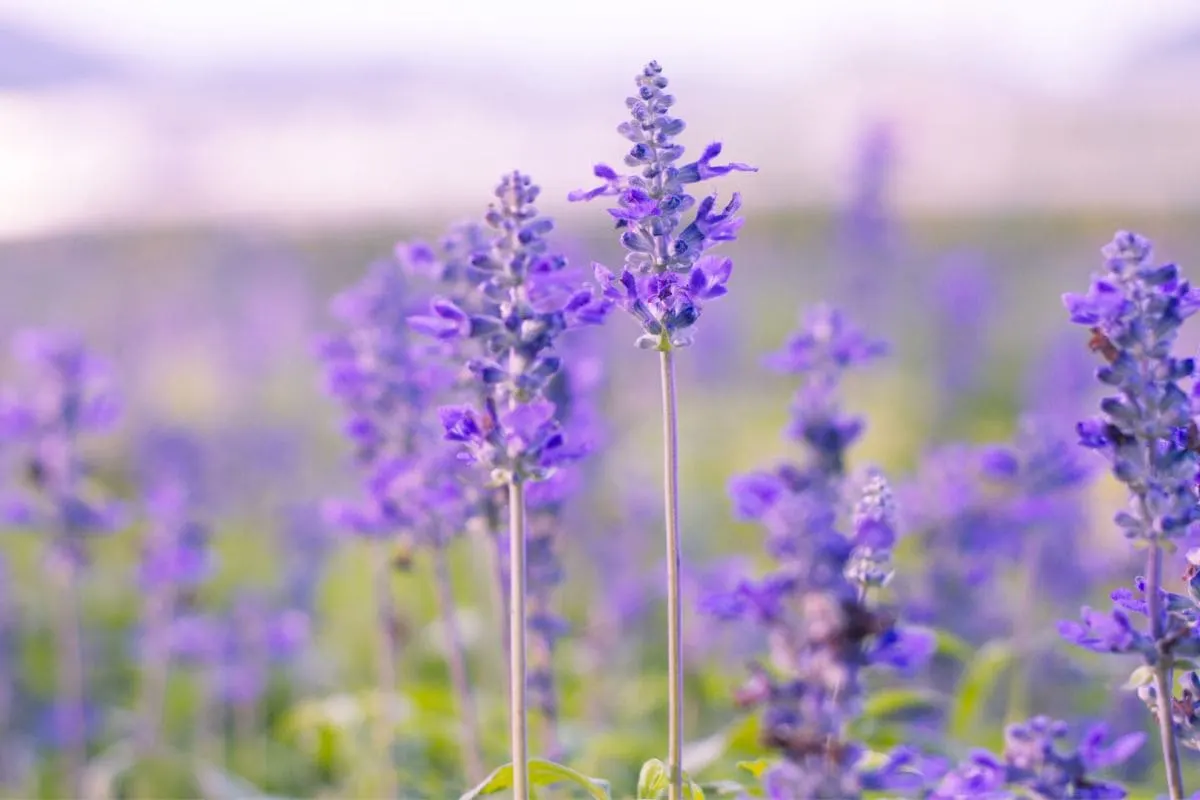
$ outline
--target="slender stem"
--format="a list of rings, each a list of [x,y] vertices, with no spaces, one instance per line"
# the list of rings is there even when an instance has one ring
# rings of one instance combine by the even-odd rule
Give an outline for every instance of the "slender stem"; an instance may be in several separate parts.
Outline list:
[[[59,583],[56,606],[58,611],[57,628],[58,649],[57,676],[59,700],[61,704],[62,722],[61,730],[65,761],[66,791],[69,796],[80,796],[86,763],[85,680],[84,674],[77,579],[78,572],[70,554],[64,553],[53,557],[58,562],[54,571]]]
[[[456,614],[456,605],[445,547],[436,547],[434,551],[435,580],[447,651],[447,660],[452,686],[456,696],[460,719],[460,735],[464,752],[464,766],[471,785],[483,779],[484,771],[478,735],[478,721],[472,691],[466,654]]]
[[[510,742],[513,770],[513,796],[515,800],[529,800],[526,683],[526,590],[525,511],[524,485],[515,478],[508,483],[510,524],[509,537],[510,556],[509,560],[510,704]]]
[[[391,560],[388,550],[389,543],[381,540],[377,545],[374,579],[377,608],[377,682],[381,705],[378,725],[375,732],[377,745],[382,755],[383,776],[380,789],[384,797],[391,800],[397,796],[393,755],[396,722],[393,717],[394,697],[398,677],[397,654],[398,623],[391,586]]]
[[[1172,715],[1173,685],[1173,664],[1169,653],[1160,653],[1154,669],[1157,707],[1157,718],[1170,800],[1182,800],[1184,793],[1181,768]],[[1146,595],[1153,639],[1157,642],[1162,641],[1164,629],[1160,591],[1162,568],[1162,552],[1158,543],[1153,541],[1148,555]],[[1143,497],[1141,503],[1144,509],[1145,502]]]
[[[138,704],[137,733],[136,744],[139,757],[145,759],[154,753],[158,746],[171,659],[169,645],[166,638],[174,604],[174,590],[169,584],[153,588],[147,603],[144,618],[144,658]],[[156,791],[151,782],[142,777],[134,783],[133,796],[155,800]]]
[[[173,590],[169,585],[156,588],[148,602],[144,619],[145,629],[144,639],[145,657],[139,703],[139,724],[138,748],[143,756],[148,755],[157,744],[170,665],[170,649],[165,639],[173,605]]]
[[[668,711],[669,715],[668,738],[669,800],[683,800],[682,771],[683,720],[682,610],[680,581],[681,563],[681,551],[679,530],[677,401],[676,397],[673,352],[664,348],[661,352],[661,370],[664,448],[664,494],[666,529],[668,632]]]

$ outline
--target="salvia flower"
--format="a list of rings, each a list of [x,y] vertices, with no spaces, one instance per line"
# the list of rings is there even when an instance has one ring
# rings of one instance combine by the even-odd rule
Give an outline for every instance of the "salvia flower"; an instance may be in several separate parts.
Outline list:
[[[702,609],[719,618],[750,620],[768,631],[770,666],[756,666],[738,698],[743,705],[764,706],[763,741],[783,757],[762,778],[767,797],[796,798],[858,797],[867,788],[896,788],[893,779],[908,782],[905,768],[870,773],[860,764],[863,748],[847,738],[847,726],[861,711],[864,669],[877,665],[907,670],[922,665],[933,653],[933,637],[922,631],[898,627],[895,611],[874,605],[867,590],[886,581],[888,555],[896,538],[894,501],[883,475],[870,472],[851,517],[852,535],[840,533],[846,450],[863,426],[841,415],[835,394],[843,369],[880,354],[882,346],[848,326],[839,313],[821,308],[774,362],[805,377],[794,427],[806,449],[806,461],[736,479],[730,487],[739,516],[760,521],[767,530],[767,550],[778,566],[762,578],[741,580],[731,589],[712,594],[702,600]],[[811,387],[820,389],[820,402],[812,402]]]
[[[970,640],[980,641],[1011,632],[1029,611],[984,601],[982,589],[1008,568],[1025,570],[1028,581],[1056,599],[1077,605],[1098,570],[1107,566],[1086,540],[1088,529],[1079,511],[1081,492],[1093,475],[1073,442],[1046,419],[1025,418],[1012,440],[981,445],[940,445],[925,456],[914,479],[902,488],[907,531],[922,544],[923,559],[919,573],[906,572],[897,588],[911,617],[944,628]],[[1073,569],[1064,575],[1060,564],[1070,563]]]
[[[689,344],[691,327],[699,318],[704,302],[725,295],[734,263],[708,252],[719,244],[734,240],[744,220],[736,215],[742,201],[736,192],[722,209],[713,194],[697,202],[687,186],[737,171],[752,172],[757,169],[742,163],[714,164],[721,151],[720,142],[708,145],[697,160],[680,165],[685,149],[675,138],[684,130],[685,121],[670,114],[676,98],[665,91],[669,83],[657,62],[650,62],[635,79],[637,94],[625,100],[632,116],[617,129],[632,145],[623,162],[633,172],[624,175],[606,164],[597,164],[593,173],[605,182],[595,189],[571,192],[569,201],[584,201],[604,196],[616,198],[609,210],[627,253],[621,274],[596,263],[594,271],[606,297],[631,313],[644,331],[638,345],[649,349]]]
[[[885,586],[890,580],[893,573],[890,562],[891,552],[896,540],[896,511],[894,495],[885,476],[877,470],[870,470],[860,497],[855,507],[852,520],[854,548],[846,568],[846,575],[864,595],[869,589]]]
[[[1063,299],[1073,322],[1090,327],[1093,347],[1108,362],[1095,373],[1099,381],[1117,392],[1101,401],[1102,417],[1080,422],[1077,428],[1082,446],[1103,452],[1111,461],[1114,475],[1130,488],[1132,509],[1118,515],[1116,522],[1130,539],[1166,539],[1181,536],[1200,515],[1195,493],[1197,466],[1189,435],[1192,424],[1192,401],[1181,383],[1195,376],[1195,359],[1173,357],[1171,350],[1183,321],[1200,309],[1200,292],[1182,279],[1175,264],[1155,265],[1150,241],[1133,233],[1121,232],[1104,250],[1107,272],[1095,275],[1087,295],[1067,294]]]
[[[794,396],[792,407],[792,423],[788,431],[791,438],[804,444],[814,458],[808,471],[810,480],[840,478],[844,471],[845,452],[861,435],[864,423],[859,417],[843,413],[839,407],[839,390],[843,375],[846,370],[884,355],[888,350],[884,343],[868,336],[849,322],[841,312],[833,307],[821,305],[803,315],[800,328],[785,344],[783,350],[768,357],[767,365],[780,373],[803,375],[803,383]]]
[[[1093,774],[1131,759],[1144,742],[1146,736],[1140,732],[1123,735],[1110,742],[1107,726],[1099,724],[1087,729],[1074,749],[1062,749],[1060,742],[1069,733],[1066,723],[1041,716],[1006,727],[1004,751],[998,757],[986,751],[977,751],[943,776],[928,796],[930,800],[999,800],[1029,796],[1070,799],[1118,800],[1126,796],[1126,790],[1120,784],[1095,778]]]
[[[325,365],[327,389],[342,405],[346,413],[343,431],[354,447],[355,459],[362,477],[363,497],[355,503],[332,502],[327,505],[327,516],[338,525],[370,538],[387,538],[414,526],[414,520],[431,500],[426,494],[445,490],[438,481],[424,481],[426,445],[437,442],[437,425],[430,412],[437,399],[454,383],[454,371],[441,362],[442,348],[434,341],[412,335],[407,320],[417,304],[399,263],[391,261],[378,262],[360,282],[335,298],[332,309],[343,324],[342,331],[323,340],[318,348]]]
[[[0,399],[0,435],[6,442],[6,453],[20,473],[21,493],[8,499],[6,513],[9,523],[49,533],[54,557],[80,562],[86,559],[86,537],[115,530],[121,519],[119,506],[101,495],[80,449],[84,436],[109,429],[115,421],[118,408],[106,366],[86,349],[82,341],[72,334],[50,331],[28,331],[14,339],[14,352],[28,370],[30,379],[23,392],[10,392]]]
[[[477,284],[470,311],[446,297],[432,300],[428,314],[410,316],[409,323],[415,330],[446,341],[477,339],[481,342],[480,354],[465,364],[484,397],[482,407],[472,404],[443,407],[439,412],[447,440],[461,444],[463,459],[489,470],[495,482],[541,480],[569,457],[553,403],[543,398],[548,384],[561,367],[561,360],[554,352],[555,339],[567,329],[601,322],[611,305],[574,279],[564,256],[551,252],[545,237],[553,228],[553,221],[540,215],[533,204],[540,192],[527,175],[516,172],[504,177],[495,192],[496,199],[484,218],[494,234],[487,249],[472,254],[470,274]]]

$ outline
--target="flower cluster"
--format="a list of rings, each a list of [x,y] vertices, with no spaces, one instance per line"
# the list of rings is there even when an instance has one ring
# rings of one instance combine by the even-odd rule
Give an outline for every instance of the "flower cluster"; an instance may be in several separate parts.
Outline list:
[[[376,263],[361,282],[335,297],[332,309],[345,326],[342,332],[325,338],[320,344],[329,392],[341,402],[347,415],[343,430],[355,448],[355,459],[363,478],[364,496],[359,503],[329,503],[328,514],[342,527],[371,538],[391,538],[403,531],[421,530],[430,508],[449,509],[456,503],[457,481],[429,479],[425,476],[447,476],[446,469],[429,469],[428,459],[438,456],[426,445],[437,440],[435,424],[428,410],[453,382],[455,373],[442,362],[437,344],[411,335],[406,320],[417,304],[399,263],[390,260]]]
[[[1105,725],[1095,725],[1086,731],[1075,748],[1064,752],[1058,744],[1069,732],[1066,723],[1043,717],[1035,717],[1026,722],[1006,727],[1004,750],[999,758],[988,751],[978,751],[942,777],[928,796],[928,800],[962,800],[966,798],[1005,800],[1028,796],[1052,798],[1092,798],[1096,800],[1119,800],[1127,795],[1122,785],[1092,777],[1093,773],[1126,762],[1142,745],[1146,736],[1141,733],[1126,734],[1107,744],[1108,731]]]
[[[1093,476],[1072,441],[1043,419],[1023,419],[1015,436],[1009,442],[981,445],[950,444],[936,448],[925,457],[913,481],[903,491],[907,528],[928,554],[919,575],[907,576],[900,590],[913,617],[947,629],[970,640],[981,641],[1009,630],[1015,621],[1011,609],[977,601],[981,590],[1008,566],[1026,569],[1032,582],[1063,601],[1078,602],[1094,574],[1077,505],[1080,491]],[[1076,567],[1069,575],[1061,575],[1054,565],[1065,562]],[[1055,580],[1047,580],[1053,569]]]
[[[895,508],[890,488],[881,473],[869,473],[852,516],[852,536],[844,536],[837,528],[842,509],[846,449],[862,431],[862,423],[841,413],[835,394],[842,370],[881,354],[882,346],[854,329],[835,310],[819,309],[773,361],[777,367],[806,375],[793,410],[796,415],[790,433],[807,447],[807,462],[735,479],[731,492],[739,516],[761,522],[767,530],[767,550],[779,566],[761,580],[742,580],[733,589],[704,598],[704,610],[723,619],[748,618],[767,628],[771,649],[771,668],[757,667],[739,696],[744,705],[765,705],[763,740],[784,757],[763,779],[769,796],[783,798],[856,797],[867,788],[892,789],[911,784],[908,769],[866,770],[861,747],[846,738],[846,724],[858,715],[862,698],[862,670],[878,664],[906,670],[921,664],[933,653],[932,636],[898,627],[895,612],[872,604],[868,590],[888,580],[890,552],[895,540]]]
[[[597,188],[572,192],[568,199],[579,202],[603,196],[617,197],[615,206],[609,209],[627,252],[624,268],[619,275],[599,264],[593,266],[605,296],[632,314],[644,332],[638,341],[639,347],[665,349],[690,343],[690,328],[699,319],[703,302],[725,295],[733,261],[707,253],[721,243],[734,240],[744,220],[736,216],[742,202],[738,193],[719,211],[715,194],[698,201],[687,190],[687,186],[736,171],[754,172],[756,168],[741,163],[713,164],[722,151],[719,143],[708,144],[698,160],[678,166],[685,150],[675,139],[684,130],[685,122],[669,113],[676,99],[665,91],[669,83],[657,62],[650,62],[636,78],[637,95],[626,100],[632,118],[618,126],[618,132],[633,144],[623,162],[637,174],[622,175],[606,164],[597,164],[593,173],[605,182]],[[685,215],[695,209],[691,221],[684,224]]]
[[[428,314],[409,317],[411,327],[438,340],[481,339],[483,352],[466,365],[486,395],[482,408],[470,405],[444,407],[440,412],[447,439],[462,445],[464,459],[490,469],[494,482],[541,480],[571,456],[555,417],[554,404],[544,398],[546,386],[562,365],[553,348],[556,337],[569,328],[602,322],[611,305],[574,281],[565,258],[550,251],[545,235],[553,229],[553,220],[540,216],[533,204],[540,191],[527,176],[515,171],[501,180],[484,221],[495,232],[488,249],[474,253],[469,261],[478,292],[473,309],[444,297],[433,299]]]
[[[1193,451],[1192,400],[1180,383],[1196,375],[1195,359],[1174,357],[1171,351],[1183,321],[1200,309],[1200,290],[1191,287],[1174,264],[1155,265],[1150,241],[1132,233],[1120,232],[1104,250],[1107,272],[1095,276],[1087,295],[1067,294],[1063,299],[1073,322],[1088,327],[1092,333],[1091,345],[1108,362],[1095,373],[1101,383],[1117,391],[1100,403],[1103,416],[1079,423],[1078,430],[1082,446],[1103,452],[1112,462],[1114,475],[1130,488],[1132,509],[1117,515],[1116,522],[1130,539],[1167,539],[1181,536],[1192,522],[1200,519],[1200,506],[1196,501],[1197,457]]]
[[[0,399],[0,434],[7,454],[22,477],[23,492],[7,501],[6,515],[11,524],[52,532],[52,555],[78,564],[86,560],[86,537],[114,530],[122,519],[119,506],[100,495],[80,449],[83,436],[109,429],[116,420],[118,405],[105,367],[75,335],[48,331],[30,331],[15,338],[15,355],[29,370],[31,380],[24,393],[10,393]]]

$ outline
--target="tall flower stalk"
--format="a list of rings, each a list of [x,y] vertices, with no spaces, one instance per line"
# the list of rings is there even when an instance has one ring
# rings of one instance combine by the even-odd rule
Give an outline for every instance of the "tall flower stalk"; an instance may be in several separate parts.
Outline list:
[[[406,319],[416,305],[399,264],[389,261],[377,263],[361,282],[340,294],[333,303],[334,314],[344,323],[344,330],[321,343],[330,393],[340,400],[348,415],[344,430],[354,446],[355,461],[362,479],[363,496],[354,503],[331,502],[329,510],[336,523],[369,541],[374,551],[372,580],[376,607],[376,674],[382,708],[376,733],[386,769],[381,791],[394,798],[396,789],[391,762],[397,723],[393,711],[398,679],[399,620],[393,593],[393,549],[399,540],[443,546],[427,529],[430,505],[443,503],[443,484],[428,485],[419,479],[440,452],[430,408],[453,380],[453,373],[440,363],[427,342],[411,335]],[[463,743],[472,752],[463,760],[470,765],[477,761],[474,732]],[[464,707],[471,702],[469,697],[458,699]]]
[[[483,405],[446,406],[440,412],[447,440],[460,444],[462,459],[483,469],[490,485],[507,488],[509,528],[509,609],[510,744],[514,798],[528,800],[530,787],[528,770],[527,633],[526,492],[528,484],[549,478],[555,469],[578,455],[567,447],[554,404],[545,391],[562,364],[552,350],[559,335],[570,327],[601,322],[610,305],[573,281],[564,258],[551,252],[545,237],[553,228],[553,220],[540,216],[533,204],[540,191],[527,176],[515,171],[502,179],[484,221],[494,231],[489,246],[470,259],[476,281],[476,301],[465,308],[445,297],[432,300],[429,315],[412,317],[409,322],[418,330],[444,341],[481,338],[485,355],[470,360],[465,366],[483,391]]]
[[[764,707],[762,740],[782,758],[762,775],[766,797],[799,800],[860,797],[863,791],[911,787],[916,758],[910,751],[898,750],[877,770],[862,764],[863,747],[848,738],[848,724],[860,714],[865,692],[862,672],[875,665],[906,669],[922,664],[933,653],[933,636],[897,625],[895,610],[877,606],[870,592],[891,580],[891,552],[896,539],[896,512],[891,490],[880,472],[869,472],[850,515],[845,496],[847,451],[863,431],[862,419],[842,412],[838,395],[844,371],[881,355],[885,347],[849,325],[838,311],[822,306],[807,316],[801,329],[770,362],[776,369],[805,376],[795,397],[789,435],[805,448],[805,460],[739,477],[730,486],[737,516],[758,521],[767,529],[766,548],[777,566],[762,578],[746,579],[702,599],[702,610],[720,619],[750,621],[765,629],[771,650],[768,665],[756,666],[738,698],[743,705]],[[851,534],[841,533],[838,523],[849,516]]]
[[[207,529],[195,520],[196,490],[200,471],[198,446],[182,435],[165,433],[150,439],[142,465],[146,490],[146,509],[149,525],[142,544],[142,556],[138,578],[144,599],[140,643],[142,678],[139,694],[138,747],[143,756],[153,752],[159,740],[168,679],[172,663],[171,630],[180,597],[192,591],[209,575],[212,563]]]
[[[1173,691],[1175,656],[1195,654],[1194,613],[1185,599],[1162,591],[1163,556],[1200,516],[1195,493],[1197,474],[1197,440],[1192,399],[1180,383],[1194,378],[1197,369],[1193,358],[1176,358],[1171,352],[1182,323],[1200,307],[1200,293],[1182,279],[1175,264],[1156,265],[1150,241],[1133,233],[1119,232],[1104,250],[1106,271],[1094,276],[1087,295],[1066,294],[1063,299],[1073,322],[1091,329],[1091,346],[1107,363],[1096,371],[1097,380],[1116,391],[1100,403],[1102,416],[1078,423],[1081,445],[1101,452],[1110,460],[1114,476],[1129,489],[1129,506],[1114,518],[1124,535],[1146,551],[1146,573],[1138,582],[1145,600],[1124,603],[1149,617],[1148,634],[1134,631],[1123,611],[1115,609],[1108,620],[1085,609],[1085,624],[1065,623],[1060,628],[1067,638],[1092,650],[1141,653],[1150,677],[1140,691],[1157,720],[1168,791],[1171,800],[1178,800],[1184,796],[1177,738],[1178,718]]]
[[[723,209],[717,210],[715,194],[697,202],[686,186],[736,171],[757,171],[744,163],[713,164],[722,149],[719,143],[708,144],[698,160],[678,166],[685,149],[675,138],[685,129],[684,121],[670,114],[676,98],[665,91],[669,83],[657,62],[650,62],[635,79],[637,94],[625,100],[632,118],[618,126],[618,132],[633,144],[623,161],[634,172],[624,176],[605,164],[596,164],[593,173],[605,183],[597,188],[572,192],[568,199],[579,202],[603,196],[616,197],[616,206],[609,209],[627,253],[620,275],[597,263],[593,269],[605,296],[629,312],[642,328],[637,347],[659,351],[662,393],[663,447],[668,619],[668,759],[670,800],[681,800],[683,789],[682,766],[683,724],[682,605],[680,574],[678,404],[676,396],[674,350],[692,343],[692,327],[699,319],[704,301],[725,295],[733,263],[706,252],[721,243],[734,240],[743,220],[736,215],[741,202],[737,192]],[[683,217],[694,209],[694,216],[687,222]]]
[[[92,535],[114,530],[119,517],[116,507],[97,493],[81,450],[81,438],[107,427],[115,420],[116,403],[104,368],[74,335],[49,332],[30,332],[16,338],[15,353],[29,368],[32,379],[25,394],[6,397],[0,409],[0,430],[8,446],[15,449],[27,490],[9,505],[10,520],[48,533],[46,563],[55,591],[58,700],[56,723],[64,751],[65,790],[73,796],[80,792],[87,756],[86,678],[80,612],[80,582],[88,562],[87,539]]]

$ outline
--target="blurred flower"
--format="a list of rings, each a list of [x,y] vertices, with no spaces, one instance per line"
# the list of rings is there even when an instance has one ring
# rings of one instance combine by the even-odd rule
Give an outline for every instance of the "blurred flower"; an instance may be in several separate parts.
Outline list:
[[[1093,773],[1123,763],[1132,757],[1145,741],[1145,735],[1139,732],[1123,735],[1107,745],[1108,729],[1102,723],[1086,730],[1075,749],[1064,752],[1057,746],[1068,730],[1066,723],[1040,716],[1023,723],[1009,725],[1005,731],[1005,746],[1000,758],[979,750],[944,776],[930,795],[931,800],[962,800],[966,798],[1014,798],[1024,796],[1071,798],[1125,798],[1126,790],[1118,784],[1093,778]]]
[[[0,397],[0,437],[6,457],[20,474],[21,491],[5,500],[10,524],[43,530],[50,538],[51,558],[80,563],[86,560],[85,539],[90,535],[113,531],[122,521],[119,505],[103,497],[91,479],[91,471],[80,450],[82,436],[110,429],[116,419],[118,406],[104,365],[72,334],[48,331],[27,331],[14,340],[15,355],[27,366],[30,381],[20,391],[10,390]]]
[[[846,740],[846,724],[859,714],[863,693],[862,670],[877,664],[907,670],[925,663],[933,653],[933,636],[924,631],[897,627],[895,613],[871,604],[868,589],[885,581],[890,550],[895,539],[895,506],[885,479],[877,472],[868,475],[851,520],[854,532],[849,538],[836,529],[843,507],[845,451],[861,431],[862,423],[840,414],[836,394],[843,370],[881,354],[883,347],[848,325],[838,312],[823,307],[809,317],[783,353],[771,359],[778,368],[804,376],[790,434],[805,446],[806,461],[734,480],[731,489],[739,514],[758,520],[767,528],[767,550],[778,566],[761,579],[746,579],[702,599],[702,609],[721,619],[747,619],[768,631],[772,668],[756,667],[738,696],[742,705],[764,705],[763,742],[784,758],[764,775],[763,788],[769,798],[859,797],[868,784],[889,788],[893,778],[908,782],[902,770],[865,776],[857,768],[863,748]]]

